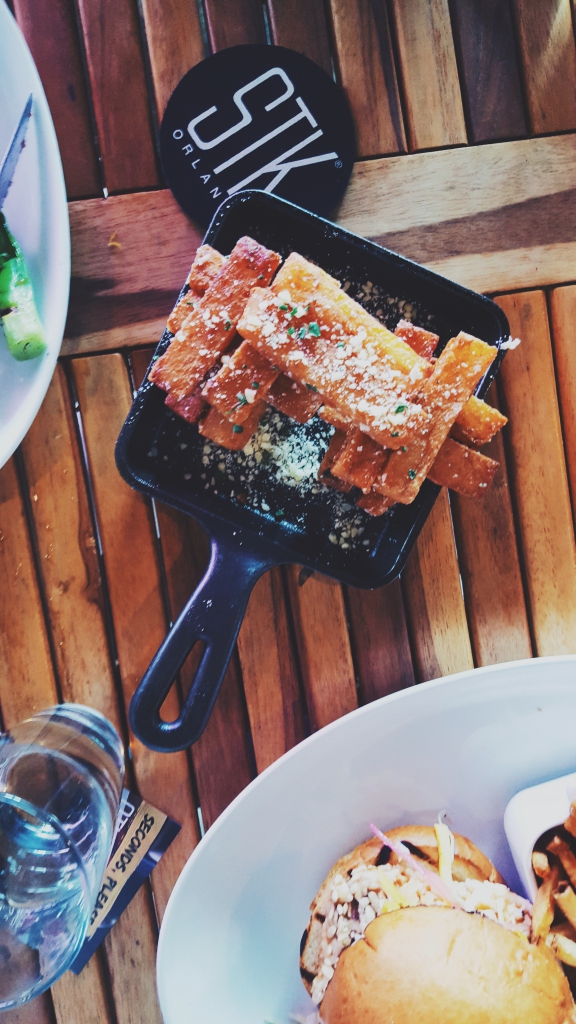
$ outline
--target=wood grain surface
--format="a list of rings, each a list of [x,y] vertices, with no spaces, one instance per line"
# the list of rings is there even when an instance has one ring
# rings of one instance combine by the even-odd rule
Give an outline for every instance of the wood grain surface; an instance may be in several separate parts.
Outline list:
[[[68,354],[143,344],[157,343],[171,309],[186,277],[201,235],[180,209],[168,190],[153,193],[138,193],[70,205],[71,231],[73,241],[70,303],[63,353]]]
[[[426,679],[503,660],[576,651],[576,561],[572,520],[576,502],[576,212],[576,52],[569,0],[164,0],[53,0],[13,0],[12,7],[37,61],[55,121],[69,194],[74,271],[63,359],[36,422],[17,456],[0,471],[0,713],[5,726],[58,699],[85,700],[107,713],[130,744],[129,776],[149,799],[185,825],[180,835],[79,978],[66,974],[48,995],[4,1016],[7,1024],[162,1024],[153,980],[157,924],[177,875],[201,834],[251,778],[311,731],[368,701]],[[511,422],[486,451],[502,463],[493,489],[481,504],[441,493],[400,581],[379,592],[358,591],[287,566],[264,576],[253,592],[235,652],[207,731],[189,754],[154,755],[129,736],[126,721],[129,698],[162,637],[205,571],[207,537],[194,521],[158,504],[156,508],[121,482],[113,462],[113,446],[138,381],[179,290],[202,234],[160,185],[154,130],[176,81],[208,51],[250,42],[275,42],[303,52],[341,82],[353,106],[360,156],[337,216],[343,225],[479,290],[496,293],[522,343],[504,361],[498,397]],[[186,662],[164,710],[174,717],[197,664],[197,650]]]
[[[524,70],[524,83],[532,130],[536,133],[560,131],[576,128],[576,49],[570,4],[570,0],[540,0],[536,3],[531,0],[512,0],[516,20],[520,52]]]
[[[162,0],[162,4],[154,0],[141,0],[141,10],[144,23],[150,69],[154,90],[157,118],[161,121],[168,99],[182,77],[205,56],[198,6],[185,0]]]
[[[572,499],[573,512],[576,517],[576,285],[551,290],[550,303],[554,354],[563,433],[563,439]]]
[[[528,135],[510,6],[507,0],[452,0],[451,7],[456,48],[459,61],[460,80],[469,129],[470,142],[480,142]]]
[[[14,723],[42,708],[53,704],[57,698],[55,678],[34,563],[34,558],[14,461],[12,458],[0,472],[0,552],[2,584],[0,588],[0,619],[2,626],[0,633],[0,704],[4,725]]]
[[[75,701],[95,707],[111,721],[122,734],[123,724],[118,707],[104,615],[103,596],[95,535],[84,482],[71,406],[63,367],[58,367],[39,414],[23,443],[23,455],[42,578],[62,695],[65,701]]]
[[[154,530],[149,503],[121,480],[114,462],[114,444],[131,403],[132,395],[127,372],[121,356],[111,355],[73,362],[73,375],[78,394],[92,479],[107,582],[114,622],[116,647],[126,711],[136,686],[164,637],[167,628]],[[152,875],[157,912],[161,917],[176,879],[198,839],[196,809],[192,798],[186,753],[167,755],[152,752],[131,736],[130,745],[135,775],[139,790],[146,799],[182,824],[182,829]],[[178,716],[179,704],[174,687],[164,706],[171,721]]]
[[[72,199],[101,195],[101,184],[81,55],[81,50],[77,27],[74,0],[15,0],[14,14],[31,51],[44,88],[54,123],[64,171],[67,194]]]
[[[109,996],[109,980],[108,963],[104,949],[99,949],[79,975],[75,975],[71,972],[67,972],[51,987],[56,1019],[59,1024],[80,1018],[83,1024],[113,1024],[116,1018]],[[127,926],[123,922],[122,929]]]
[[[250,598],[246,614],[238,639],[238,646],[257,771],[261,772],[304,737],[304,720],[287,610],[282,570],[276,567],[258,581]]]
[[[502,365],[499,381],[503,402],[503,410],[510,418],[507,434],[520,540],[525,571],[533,632],[538,655],[576,653],[576,553],[560,421],[545,295],[538,291],[498,297],[497,301],[508,317],[513,335],[522,339],[521,345],[508,354]]]
[[[228,47],[245,44],[266,42],[266,32],[262,0],[203,0],[210,45],[214,52]]]
[[[576,192],[576,135],[525,140],[357,163],[348,190],[338,212],[338,221],[354,232],[372,238],[391,249],[423,263],[450,278],[479,291],[522,288],[532,283],[547,284],[573,280],[576,272]]]
[[[386,4],[375,4],[370,0],[330,0],[329,4],[339,79],[346,93],[354,116],[357,132],[358,156],[363,157],[406,151],[406,139]]]
[[[266,0],[272,35],[274,43],[302,53],[319,65],[332,77],[332,59],[324,4],[323,0]]]
[[[447,492],[442,490],[406,565],[402,578],[409,623],[416,677],[416,681],[420,682],[474,667],[473,658],[460,579],[453,529]]]
[[[150,106],[139,34],[138,12],[135,0],[117,0],[112,4],[104,0],[78,0],[78,9],[84,44],[105,185],[109,193],[155,187],[158,182]]]
[[[320,728],[354,709],[358,704],[354,668],[347,627],[346,614],[341,584],[315,573],[304,581],[297,566],[286,569],[302,677],[312,729]]]
[[[417,150],[463,144],[468,142],[450,17],[448,0],[392,0],[391,6],[394,16],[407,121],[407,131],[411,150]]]
[[[499,435],[483,449],[483,453],[499,462],[500,466],[493,483],[481,501],[474,501],[452,493],[450,500],[456,537],[458,554],[475,662],[479,666],[532,657],[532,649],[513,514],[512,503],[506,466],[503,437]],[[489,398],[490,404],[497,405],[495,389],[493,385]]]
[[[353,658],[358,678],[361,703],[366,703],[414,684],[414,675],[402,591],[400,583],[398,579],[386,587],[373,591],[361,590],[349,587],[345,591],[348,610]]]
[[[423,263],[461,283],[485,291],[571,281],[576,275],[576,136],[568,135],[359,162],[355,167],[350,186],[338,212],[338,221],[345,227]],[[63,352],[69,355],[157,342],[202,236],[166,190],[70,204],[73,261],[70,306]]]

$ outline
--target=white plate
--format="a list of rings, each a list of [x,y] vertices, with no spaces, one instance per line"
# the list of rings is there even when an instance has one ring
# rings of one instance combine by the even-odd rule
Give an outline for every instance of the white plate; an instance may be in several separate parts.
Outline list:
[[[30,271],[37,305],[46,335],[47,352],[37,359],[19,363],[8,352],[3,333],[0,328],[0,468],[7,461],[28,430],[41,404],[51,379],[63,337],[68,302],[70,273],[70,239],[65,187],[57,141],[45,95],[29,50],[6,4],[0,0],[0,161],[31,92],[35,101],[24,148],[3,210],[10,228],[22,246]]]
[[[308,1013],[312,1008],[298,975],[298,949],[312,897],[335,860],[369,835],[368,822],[374,819],[382,828],[408,823],[432,824],[441,810],[447,811],[447,822],[479,844],[514,887],[519,884],[503,831],[502,816],[508,800],[519,790],[576,768],[576,656],[516,662],[463,673],[396,693],[352,713],[308,739],[269,768],[238,797],[211,828],[186,865],[171,896],[162,925],[158,955],[158,988],[165,1024],[288,1024],[290,1012]]]

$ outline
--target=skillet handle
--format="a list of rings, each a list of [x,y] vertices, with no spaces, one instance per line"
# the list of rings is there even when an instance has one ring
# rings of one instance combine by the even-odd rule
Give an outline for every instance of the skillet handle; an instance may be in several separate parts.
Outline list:
[[[199,738],[205,729],[229,662],[251,590],[262,573],[274,563],[243,550],[238,545],[228,546],[221,538],[213,537],[210,562],[205,574],[153,659],[133,696],[130,707],[130,723],[134,733],[147,747],[164,753],[186,749]],[[159,711],[181,667],[197,641],[204,642],[205,648],[180,715],[174,722],[167,722],[161,719]]]

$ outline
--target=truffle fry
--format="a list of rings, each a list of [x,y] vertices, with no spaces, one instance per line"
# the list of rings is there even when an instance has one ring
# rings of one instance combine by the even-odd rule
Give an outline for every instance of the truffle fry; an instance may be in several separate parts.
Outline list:
[[[546,938],[546,944],[556,956],[560,960],[568,966],[576,967],[576,942],[558,933],[550,933]]]
[[[532,938],[546,938],[549,932],[554,918],[555,906],[554,895],[560,879],[560,865],[554,864],[538,890],[533,904],[532,923]]]
[[[554,895],[555,902],[566,918],[576,928],[576,894],[570,885],[565,882],[560,882],[559,889]]]
[[[411,503],[416,496],[454,422],[476,386],[495,358],[496,349],[471,336],[462,332],[450,341],[435,364],[432,374],[422,385],[420,395],[423,406],[430,418],[418,434],[390,456],[382,474],[374,483],[377,491],[405,504]]]
[[[556,835],[547,847],[548,852],[558,857],[572,885],[576,888],[576,857],[571,850],[568,844],[558,836]]]
[[[550,866],[548,858],[545,853],[534,851],[532,855],[532,866],[535,873],[540,879],[545,879],[550,869]]]

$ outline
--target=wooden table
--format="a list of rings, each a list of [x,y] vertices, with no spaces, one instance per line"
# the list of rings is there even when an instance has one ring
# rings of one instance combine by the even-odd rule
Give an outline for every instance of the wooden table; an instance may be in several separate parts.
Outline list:
[[[208,0],[10,0],[42,76],[58,134],[70,200],[73,262],[70,313],[61,360],[45,402],[21,449],[0,474],[0,703],[4,726],[61,699],[97,706],[117,725],[131,749],[129,771],[140,792],[183,824],[182,832],[82,975],[63,977],[46,996],[2,1018],[8,1024],[157,1024],[161,1019],[153,981],[157,929],[176,878],[200,835],[249,780],[307,734],[365,702],[433,677],[499,661],[576,652],[576,574],[572,504],[576,499],[576,333],[576,94],[576,52],[569,0]],[[129,734],[126,711],[137,681],[206,565],[207,543],[196,523],[133,492],[120,479],[113,461],[113,444],[200,236],[163,186],[157,155],[157,126],[168,97],[183,73],[211,50],[253,41],[272,41],[303,51],[342,81],[356,117],[359,159],[338,220],[475,288],[496,295],[522,345],[507,356],[493,398],[510,415],[510,424],[490,452],[502,462],[496,485],[481,505],[442,493],[401,579],[382,591],[359,592],[292,568],[271,571],[256,586],[229,671],[206,733],[190,752],[163,756],[146,750]]]

